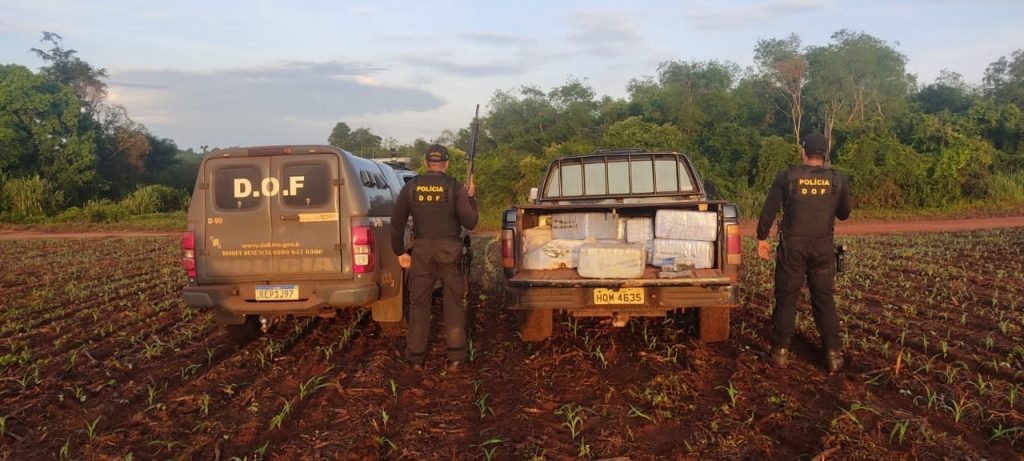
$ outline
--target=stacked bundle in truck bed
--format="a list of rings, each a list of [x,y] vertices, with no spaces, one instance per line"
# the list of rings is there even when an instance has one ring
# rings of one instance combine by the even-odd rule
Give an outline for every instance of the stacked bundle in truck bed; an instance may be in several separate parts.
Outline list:
[[[715,253],[715,242],[718,233],[717,214],[713,212],[667,209],[657,210],[655,221],[655,233],[654,246],[651,264],[655,266],[670,266],[691,265],[696,269],[709,268],[714,267]]]
[[[598,212],[589,212],[585,213],[556,213],[551,216],[551,225],[554,239],[581,240],[589,239],[598,240],[618,238],[618,219],[610,213]]]
[[[578,272],[580,276],[590,278],[642,278],[646,267],[646,250],[642,245],[636,244],[605,241],[605,242],[586,243],[579,248],[579,257]]]

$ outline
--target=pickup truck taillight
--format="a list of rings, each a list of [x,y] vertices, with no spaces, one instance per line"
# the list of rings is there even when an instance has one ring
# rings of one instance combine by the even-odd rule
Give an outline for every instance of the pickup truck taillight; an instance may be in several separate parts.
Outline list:
[[[375,267],[375,246],[372,228],[363,226],[355,226],[351,228],[352,244],[353,272],[358,273],[369,273],[374,271]]]
[[[183,252],[182,266],[190,279],[194,279],[196,275],[195,244],[195,232],[184,232],[182,235],[181,244]]]
[[[514,231],[510,229],[503,229],[501,232],[501,245],[502,267],[508,269],[514,268],[515,264],[514,251]]]
[[[736,265],[741,263],[741,253],[742,249],[741,240],[740,229],[738,224],[726,224],[727,250],[727,264]]]

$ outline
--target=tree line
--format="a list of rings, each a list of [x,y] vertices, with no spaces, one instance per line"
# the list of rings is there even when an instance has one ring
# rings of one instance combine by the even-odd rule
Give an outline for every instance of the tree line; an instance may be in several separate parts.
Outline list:
[[[715,181],[719,198],[737,201],[746,216],[756,213],[775,173],[799,161],[798,139],[813,130],[831,138],[833,167],[851,177],[855,205],[872,209],[940,208],[972,203],[1024,203],[1024,49],[989,64],[980,83],[966,83],[961,75],[944,70],[932,84],[922,84],[906,71],[907,57],[883,40],[861,32],[839,30],[826,45],[804,45],[798,35],[759,40],[754,47],[754,65],[746,68],[724,61],[666,61],[657,68],[656,75],[631,79],[624,98],[600,96],[583,80],[571,78],[561,85],[547,90],[530,85],[495,92],[480,120],[476,175],[484,223],[494,225],[507,205],[523,202],[551,159],[588,153],[599,148],[635,148],[681,152],[692,156],[707,180]],[[187,195],[192,189],[199,155],[178,149],[172,140],[158,138],[130,119],[123,108],[105,103],[104,70],[91,66],[63,47],[59,35],[44,32],[48,50],[32,49],[46,64],[36,73],[17,65],[0,66],[0,186],[9,194],[25,189],[6,187],[17,180],[51,191],[52,202],[35,206],[46,214],[103,200],[124,200],[144,187],[158,186]],[[326,141],[364,157],[411,157],[417,165],[429,141],[420,139],[406,145],[339,121]],[[469,130],[468,116],[466,126],[431,139],[452,147],[451,172],[462,180]],[[14,217],[10,199],[0,202],[0,216]]]

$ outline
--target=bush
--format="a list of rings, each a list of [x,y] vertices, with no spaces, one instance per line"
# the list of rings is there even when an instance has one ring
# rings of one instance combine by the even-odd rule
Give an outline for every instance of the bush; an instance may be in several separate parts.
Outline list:
[[[3,174],[3,178],[0,182],[0,203],[4,204],[3,214],[5,219],[15,222],[33,222],[41,220],[49,213],[61,206],[63,202],[63,193],[57,190],[46,180],[37,175],[23,178],[10,178]]]
[[[108,222],[118,222],[127,219],[131,214],[122,206],[107,199],[102,199],[98,201],[90,200],[82,207],[82,214],[86,217],[89,222],[97,223]]]
[[[184,194],[177,190],[168,186],[162,185],[149,185],[142,186],[120,202],[121,207],[128,213],[132,215],[139,215],[163,212],[177,211],[182,209],[182,205],[184,201]]]
[[[1015,202],[1024,202],[1024,172],[1017,172],[1015,173],[993,175],[987,182],[987,188],[986,192],[989,198],[996,202],[1004,203]]]

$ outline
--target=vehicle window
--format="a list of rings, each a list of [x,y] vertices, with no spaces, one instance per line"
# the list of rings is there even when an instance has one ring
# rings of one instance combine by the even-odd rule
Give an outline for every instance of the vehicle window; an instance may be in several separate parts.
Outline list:
[[[653,171],[653,165],[650,157],[638,159],[634,158],[630,161],[631,167],[632,189],[633,194],[651,193],[654,192],[653,183],[654,172]]]
[[[578,196],[582,195],[583,191],[582,185],[583,181],[581,164],[563,164],[561,170],[563,184],[562,185],[561,196]]]
[[[629,194],[630,190],[629,171],[629,164],[625,159],[615,161],[609,161],[607,165],[608,173],[608,190],[609,194],[616,195]]]
[[[679,190],[677,182],[677,176],[678,168],[675,167],[678,163],[675,158],[660,158],[654,160],[654,167],[656,188],[656,192],[675,192]]]
[[[678,162],[678,169],[679,173],[678,176],[680,182],[678,190],[684,192],[695,192],[696,189],[686,167],[684,166],[683,162]]]
[[[215,169],[213,182],[215,203],[217,208],[225,211],[238,210],[245,210],[256,208],[259,204],[260,200],[258,192],[261,185],[261,180],[260,170],[255,166],[235,166]]]
[[[298,164],[288,164],[282,170],[282,178],[281,182],[283,190],[282,197],[285,204],[290,207],[313,207],[322,205],[327,202],[331,191],[331,179],[327,165],[322,163],[302,163]]]
[[[556,197],[560,195],[560,185],[559,168],[552,169],[549,177],[546,182],[546,189],[543,194],[548,197]]]
[[[584,164],[585,183],[587,195],[607,195],[606,173],[605,164],[602,160],[601,162],[592,162]]]

